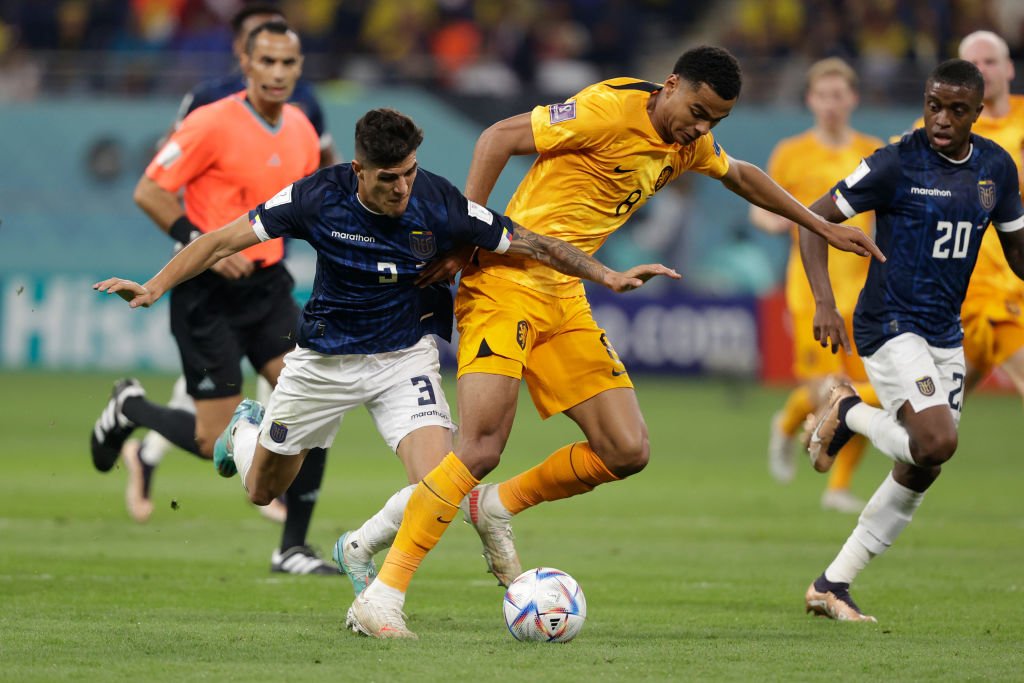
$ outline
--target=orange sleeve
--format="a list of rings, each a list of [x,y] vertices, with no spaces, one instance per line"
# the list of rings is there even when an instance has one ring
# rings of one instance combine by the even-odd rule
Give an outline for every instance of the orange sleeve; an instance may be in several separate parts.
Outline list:
[[[681,150],[681,154],[684,164],[684,169],[697,172],[716,179],[722,178],[728,172],[729,166],[728,157],[724,150],[716,141],[713,134],[709,132]]]
[[[599,147],[614,139],[618,130],[617,122],[621,122],[621,106],[616,98],[599,94],[592,90],[582,92],[570,101],[559,104],[536,106],[531,113],[531,123],[536,147],[539,153],[568,150],[582,150]]]
[[[188,116],[150,163],[145,172],[146,176],[155,182],[164,190],[175,193],[210,167],[218,157],[226,136],[219,131],[215,117],[210,110],[217,107],[204,107],[198,109]]]

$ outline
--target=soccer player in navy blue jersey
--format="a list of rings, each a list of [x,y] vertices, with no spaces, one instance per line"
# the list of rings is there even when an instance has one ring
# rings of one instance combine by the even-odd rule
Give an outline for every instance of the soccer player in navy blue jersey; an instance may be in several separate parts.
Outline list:
[[[356,125],[354,162],[331,166],[288,186],[249,213],[192,241],[145,285],[113,277],[95,285],[96,290],[119,294],[133,307],[149,306],[171,288],[209,268],[220,259],[275,236],[307,240],[317,252],[317,269],[312,294],[301,315],[296,349],[290,353],[265,411],[256,401],[243,401],[214,451],[215,466],[227,477],[239,471],[251,501],[264,506],[289,487],[310,448],[329,448],[345,412],[360,405],[366,405],[384,438],[400,457],[413,483],[434,468],[451,449],[451,415],[440,384],[438,353],[433,334],[449,340],[453,325],[453,296],[447,284],[424,284],[427,265],[439,255],[469,245],[501,254],[531,258],[569,275],[597,282],[619,292],[634,289],[658,274],[678,279],[678,273],[660,264],[636,266],[623,274],[609,269],[589,255],[564,241],[538,234],[463,196],[449,181],[419,167],[416,154],[423,133],[408,117],[387,108],[369,111]]]
[[[815,469],[826,472],[839,449],[855,432],[867,436],[878,449],[895,461],[894,467],[864,508],[857,525],[834,561],[808,588],[805,598],[807,611],[841,620],[876,621],[861,611],[849,595],[850,584],[871,559],[889,548],[912,518],[925,493],[957,448],[957,429],[963,403],[965,366],[959,313],[986,228],[993,224],[1013,273],[1024,280],[1024,219],[1015,164],[1009,154],[995,143],[970,132],[982,109],[984,79],[972,63],[957,59],[942,62],[926,80],[923,127],[876,151],[809,208],[829,220],[841,220],[870,209],[876,212],[876,241],[888,260],[872,263],[854,314],[854,340],[884,409],[867,406],[848,384],[834,389],[829,404],[813,420],[807,443]],[[825,240],[801,229],[801,255],[817,304],[814,322],[814,336],[824,346],[850,348],[841,316],[836,312],[828,272]]]

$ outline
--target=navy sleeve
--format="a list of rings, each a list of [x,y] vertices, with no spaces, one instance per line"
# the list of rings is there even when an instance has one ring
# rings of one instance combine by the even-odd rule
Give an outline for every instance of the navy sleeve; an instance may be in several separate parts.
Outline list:
[[[182,121],[186,116],[196,109],[216,101],[221,98],[217,97],[212,97],[212,90],[200,86],[185,95],[180,105],[178,115],[178,122]]]
[[[863,160],[851,174],[836,184],[831,191],[832,199],[843,214],[848,218],[860,213],[887,207],[891,202],[900,183],[901,174],[899,154],[897,145],[889,145],[878,150]]]
[[[287,186],[265,202],[249,212],[249,220],[254,231],[262,241],[278,237],[287,237],[308,240],[308,230],[310,223],[310,212],[316,210],[312,191],[317,173]]]
[[[999,184],[995,189],[997,196],[997,203],[990,215],[991,221],[997,228],[1005,231],[1019,229],[1019,224],[1024,211],[1022,206],[1017,169],[1011,157],[1003,149],[1002,160],[1001,158],[1003,171]]]
[[[467,198],[446,180],[442,185],[448,214],[448,220],[455,241],[460,244],[468,243],[496,253],[504,253],[509,247],[514,227],[511,219]]]

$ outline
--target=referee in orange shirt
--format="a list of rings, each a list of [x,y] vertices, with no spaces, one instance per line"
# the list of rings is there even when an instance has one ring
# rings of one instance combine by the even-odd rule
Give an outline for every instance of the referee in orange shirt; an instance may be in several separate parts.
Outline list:
[[[201,108],[189,115],[152,161],[135,189],[135,202],[170,236],[184,245],[200,234],[223,226],[290,183],[317,170],[320,154],[318,135],[300,109],[287,103],[302,70],[300,38],[282,21],[269,21],[255,28],[248,36],[242,62],[248,89]],[[208,271],[174,289],[171,298],[171,328],[179,348],[188,394],[195,400],[196,414],[148,402],[137,379],[120,379],[94,428],[91,442],[93,462],[101,472],[111,469],[124,443],[136,426],[157,431],[176,445],[206,459],[212,458],[213,446],[241,399],[243,355],[270,383],[275,385],[286,353],[293,348],[299,311],[292,297],[293,280],[283,264],[284,242],[272,239],[220,261]],[[322,561],[304,542],[323,473],[325,454],[321,448],[306,464],[287,493],[288,512],[281,547],[272,553],[271,571],[301,574],[337,574],[333,566]],[[184,208],[177,195],[183,189]]]

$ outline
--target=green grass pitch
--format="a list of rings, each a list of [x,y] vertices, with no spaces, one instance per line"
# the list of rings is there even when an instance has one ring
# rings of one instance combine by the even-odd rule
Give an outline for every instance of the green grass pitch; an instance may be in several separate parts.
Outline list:
[[[379,642],[346,633],[342,620],[353,595],[345,578],[271,576],[267,567],[280,531],[247,506],[238,481],[218,478],[210,465],[174,451],[155,479],[156,511],[147,526],[131,522],[123,509],[124,470],[93,472],[86,438],[114,376],[6,373],[0,425],[0,681],[354,680],[606,681],[717,680],[1020,680],[1024,675],[1024,425],[1016,397],[969,396],[957,454],[896,546],[862,573],[853,593],[864,609],[878,617],[879,625],[835,623],[803,614],[804,588],[831,560],[855,524],[855,517],[822,512],[817,503],[825,479],[803,464],[793,485],[779,486],[768,477],[764,453],[768,420],[784,392],[745,385],[636,378],[650,430],[653,456],[645,473],[584,496],[528,510],[514,522],[524,567],[553,565],[578,579],[589,603],[589,619],[579,639],[567,645],[518,644],[507,633],[501,615],[501,591],[485,572],[473,531],[456,524],[422,566],[405,606],[419,642]],[[339,532],[357,525],[405,481],[402,472],[362,411],[348,417],[330,457],[310,539],[328,553]],[[512,439],[493,480],[514,474],[579,435],[564,417],[540,423],[524,394]],[[884,475],[889,461],[872,450],[855,478],[854,491],[867,498]],[[172,377],[145,377],[151,397],[166,398]]]

